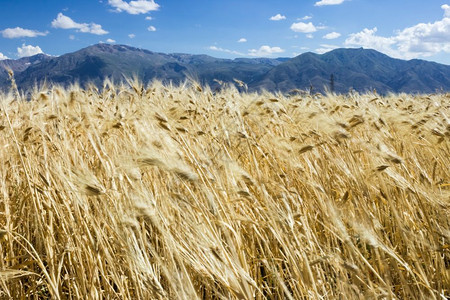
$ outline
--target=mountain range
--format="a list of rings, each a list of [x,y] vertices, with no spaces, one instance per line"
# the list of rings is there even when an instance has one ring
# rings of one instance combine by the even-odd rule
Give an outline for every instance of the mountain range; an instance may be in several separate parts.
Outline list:
[[[312,90],[322,92],[331,89],[330,80],[333,76],[333,91],[343,94],[351,89],[361,92],[375,89],[380,93],[394,92],[419,93],[431,93],[439,91],[450,91],[450,66],[417,59],[407,61],[393,58],[374,50],[366,49],[337,49],[321,55],[309,52],[292,58],[246,58],[224,59],[203,55],[195,55],[178,53],[170,54],[159,53],[123,45],[99,44],[56,57],[41,54],[15,60],[0,60],[0,90],[8,90],[10,85],[7,69],[14,70],[16,82],[20,90],[26,90],[44,82],[60,84],[65,86],[78,81],[82,86],[90,82],[100,87],[106,77],[116,82],[124,81],[126,77],[136,76],[145,83],[155,79],[177,84],[187,79],[192,79],[216,89],[220,86],[219,82],[232,82],[236,79],[245,83],[250,91],[264,90],[286,92],[294,90]]]

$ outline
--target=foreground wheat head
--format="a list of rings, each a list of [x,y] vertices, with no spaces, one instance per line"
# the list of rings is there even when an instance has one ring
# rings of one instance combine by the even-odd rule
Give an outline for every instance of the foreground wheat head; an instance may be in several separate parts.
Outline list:
[[[0,94],[0,298],[53,299],[444,299],[450,295],[450,95],[343,95],[287,96],[265,93],[240,93],[231,86],[215,94],[199,85],[165,86],[157,82],[147,86],[131,80],[129,85],[116,85],[106,82],[104,89],[71,87],[34,89],[28,102],[12,94]]]

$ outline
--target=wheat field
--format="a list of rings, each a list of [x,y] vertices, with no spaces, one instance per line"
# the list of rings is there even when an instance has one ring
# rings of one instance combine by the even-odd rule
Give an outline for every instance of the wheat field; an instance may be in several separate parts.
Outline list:
[[[35,88],[26,99],[15,90],[0,97],[0,299],[392,299],[446,299],[450,292],[450,95],[379,95],[375,93],[338,95],[288,95],[265,93],[240,93],[233,85],[214,92],[193,82],[174,86],[154,82],[146,87],[135,79],[125,84],[105,83],[104,88],[48,87]]]

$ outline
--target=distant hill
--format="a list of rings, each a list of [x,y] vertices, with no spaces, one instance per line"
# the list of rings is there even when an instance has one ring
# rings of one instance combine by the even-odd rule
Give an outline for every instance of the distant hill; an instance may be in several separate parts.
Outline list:
[[[374,89],[381,93],[392,92],[407,92],[430,93],[439,90],[450,91],[450,66],[422,60],[412,60],[408,61],[395,59],[374,50],[360,49],[337,49],[324,54],[305,53],[293,58],[250,58],[222,59],[204,55],[194,55],[178,53],[170,54],[158,53],[123,45],[99,44],[57,57],[53,57],[42,54],[16,60],[0,60],[0,89],[6,90],[10,87],[6,68],[11,68],[15,73],[16,81],[20,89],[28,89],[45,81],[65,85],[77,82],[83,85],[91,81],[100,87],[106,77],[121,82],[127,77],[136,76],[146,83],[156,78],[167,83],[172,82],[176,84],[190,78],[209,85],[214,89],[220,85],[216,81],[232,82],[236,79],[246,82],[250,90],[262,90],[288,92],[295,89],[308,90],[312,84],[315,91],[324,92],[329,86],[331,73],[334,77],[335,92],[347,92],[351,88],[361,92]]]
[[[311,84],[317,91],[323,91],[325,87],[329,88],[331,73],[334,77],[335,92],[347,92],[351,88],[358,91],[375,90],[384,93],[388,92],[431,93],[440,90],[450,90],[450,66],[422,60],[406,60],[395,59],[374,50],[361,49],[337,49],[321,55],[310,53],[305,53],[275,67],[266,74],[258,81],[252,84],[252,88],[261,89],[287,91],[294,89],[309,89]]]
[[[101,85],[106,77],[118,81],[122,81],[127,77],[138,76],[142,81],[147,82],[156,78],[166,82],[180,83],[187,78],[198,80],[203,84],[207,84],[216,88],[218,84],[214,79],[230,82],[235,78],[248,82],[260,77],[276,65],[282,63],[284,59],[239,59],[235,60],[214,58],[206,55],[174,54],[158,53],[123,45],[98,44],[75,52],[45,60],[38,64],[32,64],[24,68],[14,70],[16,74],[16,80],[19,87],[25,89],[32,87],[35,83],[45,81],[65,85],[78,81],[82,85],[91,82],[97,85]],[[7,73],[1,75],[6,78]]]
[[[30,57],[26,57],[15,60],[10,59],[4,60],[0,60],[0,88],[2,87],[9,86],[9,82],[8,69],[11,69],[16,74],[20,74],[28,68],[33,65],[50,60],[53,57],[43,54],[39,54]]]

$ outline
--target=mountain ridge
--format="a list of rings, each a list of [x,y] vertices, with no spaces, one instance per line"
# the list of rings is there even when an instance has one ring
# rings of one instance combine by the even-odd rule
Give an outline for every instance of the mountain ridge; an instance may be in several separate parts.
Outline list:
[[[334,76],[334,92],[347,93],[350,89],[362,92],[374,89],[382,93],[392,92],[425,93],[450,90],[450,66],[418,59],[404,60],[393,58],[375,50],[358,48],[339,48],[323,54],[307,52],[292,58],[246,58],[224,59],[202,54],[173,53],[169,54],[156,52],[124,45],[98,44],[56,57],[39,54],[35,56],[17,59],[0,61],[0,89],[7,90],[9,85],[7,69],[13,69],[16,81],[20,89],[26,90],[45,81],[60,84],[65,86],[75,82],[84,85],[91,82],[100,87],[107,77],[115,81],[122,81],[127,77],[136,76],[145,83],[155,79],[178,84],[189,78],[197,80],[201,83],[215,89],[220,87],[219,82],[232,82],[236,79],[247,83],[249,91],[258,91],[262,90],[288,92],[292,90],[308,90],[312,87],[314,91],[323,92],[330,89],[330,76]]]

